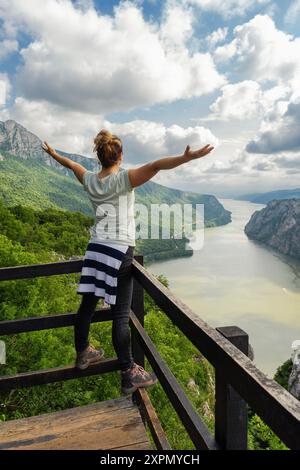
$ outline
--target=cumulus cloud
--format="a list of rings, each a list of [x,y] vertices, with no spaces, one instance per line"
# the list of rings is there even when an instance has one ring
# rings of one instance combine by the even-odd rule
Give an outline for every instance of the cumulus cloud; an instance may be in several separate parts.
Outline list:
[[[270,3],[271,0],[188,0],[190,4],[196,5],[207,11],[212,11],[217,13],[227,18],[230,18],[234,16],[243,16],[255,8],[264,6]]]
[[[248,80],[232,84],[225,85],[221,90],[222,93],[210,107],[212,114],[208,119],[222,119],[226,120],[233,119],[239,119],[241,120],[262,117],[271,109],[278,100],[283,100],[289,95],[291,95],[291,88],[287,86],[276,86],[269,89],[270,90],[263,91],[260,84],[255,81]]]
[[[214,57],[217,62],[226,63],[230,63],[239,77],[259,81],[274,80],[280,82],[292,81],[300,78],[300,65],[299,60],[300,38],[296,38],[284,32],[277,29],[272,18],[266,15],[257,15],[248,22],[234,28],[234,39],[229,43],[218,47],[214,53]]]
[[[193,28],[195,20],[196,19],[193,13],[193,10],[187,6],[183,10],[183,5],[176,0],[168,0],[162,14],[162,22],[160,30],[160,38],[169,48],[184,46],[188,40],[193,36]]]
[[[192,17],[190,11],[179,6],[175,9],[166,8],[164,20],[161,24],[146,21],[137,5],[129,1],[120,3],[114,10],[114,16],[102,15],[92,8],[78,8],[68,0],[43,0],[43,8],[40,8],[40,0],[32,0],[24,2],[17,0],[2,0],[0,11],[5,22],[16,25],[20,30],[25,29],[32,39],[29,45],[21,50],[23,65],[19,70],[17,77],[17,88],[20,95],[29,100],[45,100],[69,109],[93,113],[103,113],[126,111],[142,106],[147,106],[210,93],[226,81],[224,77],[219,74],[209,53],[198,53],[190,54],[186,42],[192,33]]]
[[[214,146],[218,146],[218,140],[209,129],[201,126],[189,127],[184,127],[177,125],[166,126],[161,122],[154,122],[142,120],[136,120],[126,123],[114,123],[106,121],[106,125],[112,132],[117,134],[123,141],[124,153],[127,162],[135,164],[170,155],[177,155],[182,154],[188,144],[194,149],[199,148],[209,143],[213,144]]]
[[[247,144],[246,149],[249,153],[256,153],[267,154],[285,151],[295,151],[299,149],[299,135],[298,131],[299,121],[297,111],[299,104],[295,97],[299,91],[300,75],[300,62],[299,58],[300,38],[296,38],[277,29],[272,19],[266,15],[257,15],[247,23],[237,26],[234,30],[234,39],[229,43],[216,49],[214,55],[216,60],[222,63],[230,63],[232,68],[240,79],[247,75],[247,79],[235,84],[226,85],[222,87],[222,95],[211,105],[212,117],[216,116],[222,119],[239,119],[258,118],[262,119],[258,135]],[[276,85],[268,89],[265,85],[274,81]]]
[[[300,124],[300,98],[296,99],[292,99],[290,103],[287,105],[287,109],[280,114],[280,111],[269,120],[263,121],[260,133],[258,135],[254,140],[250,141],[246,147],[246,150],[250,153],[258,153],[269,154],[287,151],[292,151],[294,152],[300,150],[300,134],[299,130]]]
[[[222,28],[218,28],[218,29],[214,31],[206,37],[206,41],[207,45],[211,48],[217,46],[215,45],[224,42],[227,36],[228,32],[228,28],[226,27]]]
[[[260,86],[257,82],[247,80],[240,83],[227,85],[222,88],[222,94],[210,107],[211,111],[217,116],[221,116],[228,119],[235,118],[241,119],[250,118],[260,113],[262,105],[261,101],[262,93]]]
[[[227,161],[224,161],[220,159],[216,159],[204,169],[203,168],[203,173],[212,175],[216,175],[229,174],[236,175],[244,173],[245,174],[249,173],[251,166],[249,163],[249,157],[246,152],[242,151],[237,151],[235,155]]]

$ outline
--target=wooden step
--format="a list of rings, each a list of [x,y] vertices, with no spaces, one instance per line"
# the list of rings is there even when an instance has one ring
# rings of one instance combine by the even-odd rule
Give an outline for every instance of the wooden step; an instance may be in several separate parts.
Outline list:
[[[131,397],[122,397],[116,399],[42,415],[5,422],[0,424],[0,449],[11,450],[25,450],[29,449],[50,450],[94,450],[141,449],[148,450],[152,448],[149,440],[137,406],[132,403]]]

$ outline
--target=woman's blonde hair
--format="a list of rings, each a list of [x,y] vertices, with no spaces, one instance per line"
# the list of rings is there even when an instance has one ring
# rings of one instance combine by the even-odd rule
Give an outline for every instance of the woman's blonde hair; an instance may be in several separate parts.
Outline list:
[[[94,140],[94,150],[97,154],[99,160],[101,164],[105,169],[113,165],[117,162],[121,152],[122,152],[122,143],[120,139],[115,135],[104,129],[102,129],[97,135]]]

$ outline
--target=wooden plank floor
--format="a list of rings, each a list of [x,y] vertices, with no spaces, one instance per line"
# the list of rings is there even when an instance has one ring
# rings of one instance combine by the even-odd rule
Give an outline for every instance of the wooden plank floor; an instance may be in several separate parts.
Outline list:
[[[53,413],[49,413],[37,416],[4,422],[0,424],[0,449],[16,450],[37,449],[58,450],[62,449],[67,450],[122,450],[137,449],[147,450],[152,448],[149,440],[138,409],[132,402],[131,396],[116,399]]]

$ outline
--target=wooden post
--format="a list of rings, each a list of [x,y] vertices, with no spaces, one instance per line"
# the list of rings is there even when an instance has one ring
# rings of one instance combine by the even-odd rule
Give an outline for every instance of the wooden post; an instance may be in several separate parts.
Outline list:
[[[140,283],[134,278],[132,304],[131,308],[137,317],[142,326],[144,327],[144,290]],[[145,357],[144,352],[138,341],[137,336],[133,330],[132,335],[132,349],[133,357],[136,362],[144,367],[145,363]],[[133,258],[143,266],[143,255],[137,255]]]
[[[247,450],[248,416],[248,408],[246,403],[228,383],[225,375],[223,371],[217,368],[215,374],[216,389],[215,392],[215,438],[221,449],[230,450]],[[249,340],[247,333],[235,326],[216,328],[220,333],[246,355],[248,356]]]

